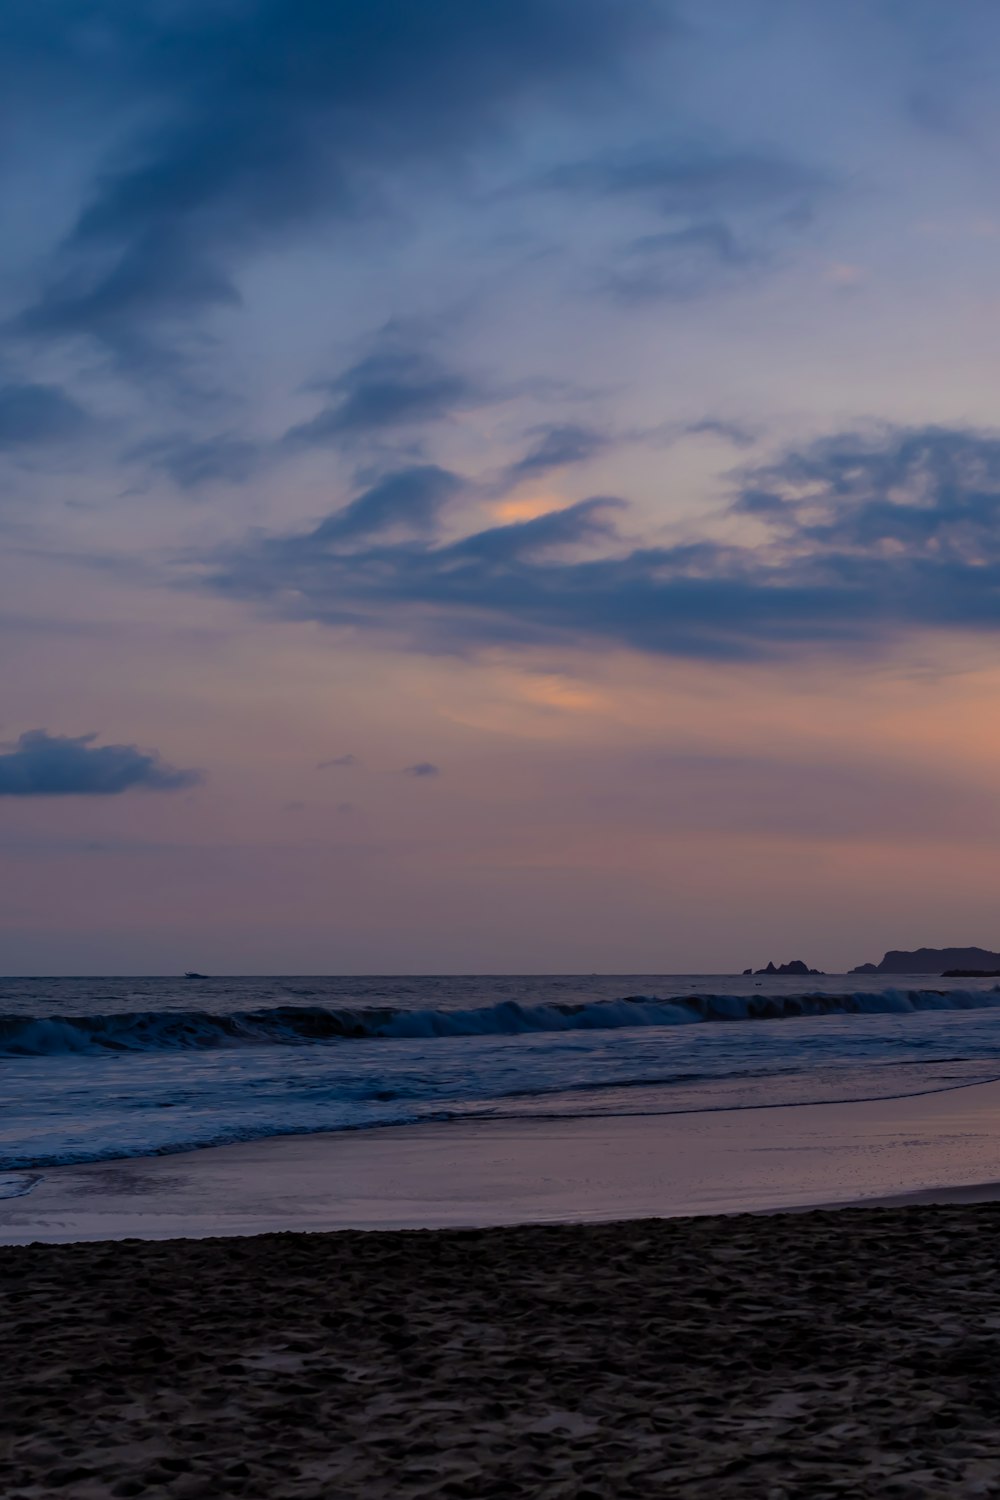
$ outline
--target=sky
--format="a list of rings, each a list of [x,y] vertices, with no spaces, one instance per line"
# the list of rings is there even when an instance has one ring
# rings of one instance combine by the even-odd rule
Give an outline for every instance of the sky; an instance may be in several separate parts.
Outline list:
[[[0,14],[0,162],[6,214],[0,261],[0,973],[730,972],[797,957],[831,972],[918,944],[1000,946],[1000,271],[1000,10],[987,0],[129,0],[7,0]]]

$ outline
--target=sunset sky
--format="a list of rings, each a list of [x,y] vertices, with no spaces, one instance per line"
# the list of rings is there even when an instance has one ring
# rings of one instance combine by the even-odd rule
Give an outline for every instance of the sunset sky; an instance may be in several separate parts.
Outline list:
[[[0,972],[726,971],[796,957],[833,971],[905,946],[1000,942],[1000,9],[990,0],[7,0],[0,12],[0,167],[5,181],[0,369],[0,612],[6,643],[0,719]]]

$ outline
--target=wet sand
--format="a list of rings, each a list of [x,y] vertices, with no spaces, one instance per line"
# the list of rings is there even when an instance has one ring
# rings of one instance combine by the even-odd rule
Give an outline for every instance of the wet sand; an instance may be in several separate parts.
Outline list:
[[[486,1230],[312,1235],[0,1248],[0,1491],[7,1500],[143,1496],[211,1500],[217,1497],[458,1497],[509,1500],[645,1500],[649,1496],[821,1500],[828,1496],[976,1496],[1000,1492],[1000,1204]]]
[[[2,1175],[0,1182],[0,1243],[261,1233],[272,1230],[300,1230],[477,1227],[523,1223],[579,1222],[813,1207],[915,1195],[948,1201],[956,1191],[982,1198],[994,1196],[1000,1171],[1000,1083],[986,1083],[933,1094],[879,1101],[604,1118],[482,1121],[281,1138],[173,1155]]]

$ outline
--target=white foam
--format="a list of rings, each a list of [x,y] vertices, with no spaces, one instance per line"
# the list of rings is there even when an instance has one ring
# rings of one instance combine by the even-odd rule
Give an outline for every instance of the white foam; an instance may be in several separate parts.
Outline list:
[[[1000,987],[986,990],[948,989],[900,989],[832,994],[823,992],[735,994],[707,993],[666,998],[640,995],[575,1003],[525,1004],[513,1001],[466,1009],[326,1008],[289,1005],[223,1013],[171,1010],[68,1016],[0,1015],[0,1055],[11,1057],[202,1050],[260,1045],[338,1043],[381,1038],[416,1039],[529,1035],[548,1032],[613,1030],[726,1022],[730,1023],[838,1015],[911,1013],[1000,1008]]]
[[[0,1175],[0,1200],[24,1197],[43,1180],[41,1176],[24,1173],[6,1173]]]

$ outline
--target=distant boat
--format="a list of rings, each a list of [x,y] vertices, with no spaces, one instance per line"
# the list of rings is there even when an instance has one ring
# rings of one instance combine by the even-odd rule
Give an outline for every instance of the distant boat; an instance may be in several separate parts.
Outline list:
[[[209,977],[196,971],[186,971],[183,977],[187,979],[203,979]]]

